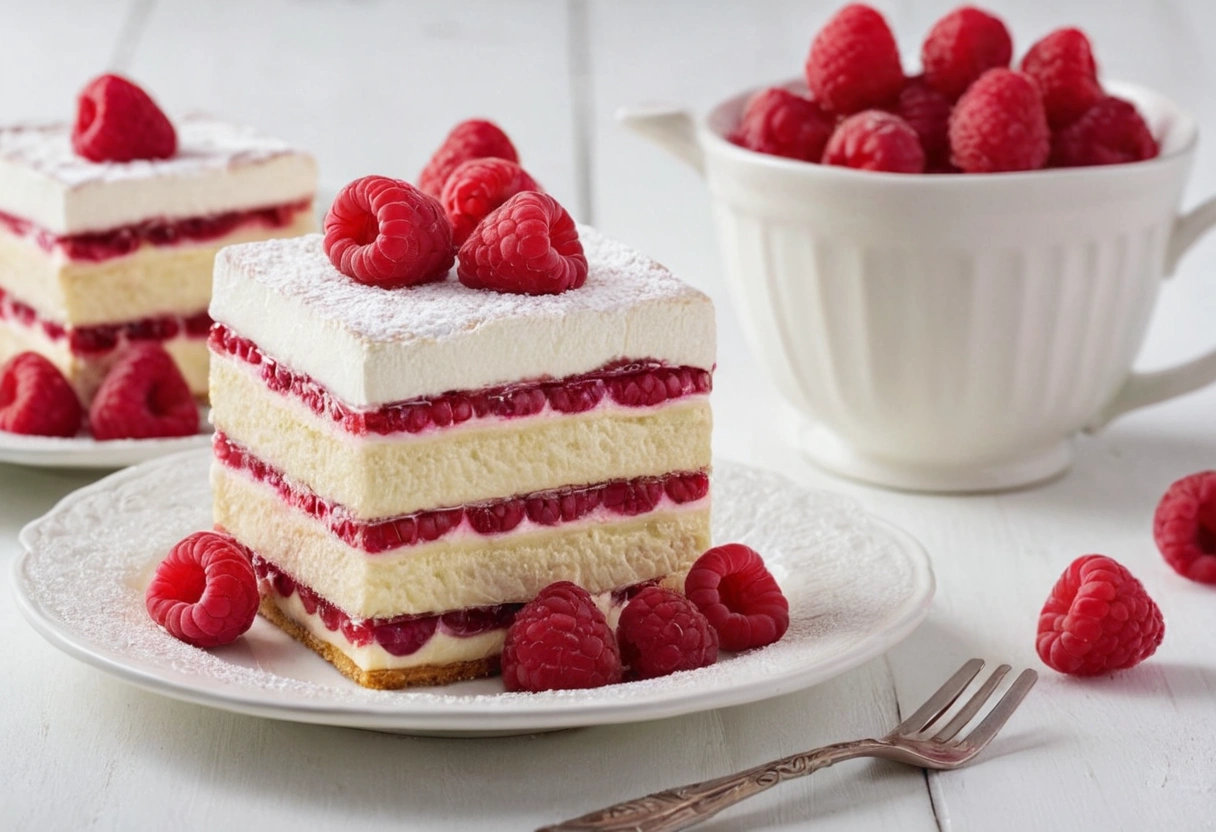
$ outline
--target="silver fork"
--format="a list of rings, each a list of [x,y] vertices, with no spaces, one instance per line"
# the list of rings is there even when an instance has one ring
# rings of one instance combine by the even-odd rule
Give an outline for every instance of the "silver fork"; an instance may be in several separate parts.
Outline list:
[[[732,775],[656,793],[601,809],[569,821],[542,828],[536,832],[671,832],[691,827],[743,800],[790,779],[804,776],[843,760],[861,757],[877,757],[929,769],[951,770],[967,764],[985,748],[1011,716],[1038,679],[1036,671],[1024,669],[995,706],[965,738],[955,739],[988,701],[1011,667],[1001,664],[940,731],[928,733],[958,699],[983,668],[984,660],[970,659],[918,709],[885,737],[838,743],[766,763]]]

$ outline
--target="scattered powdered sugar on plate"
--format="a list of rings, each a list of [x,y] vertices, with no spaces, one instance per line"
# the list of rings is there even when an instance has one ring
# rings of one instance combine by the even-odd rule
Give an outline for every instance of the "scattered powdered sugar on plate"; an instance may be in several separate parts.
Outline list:
[[[232,268],[276,293],[322,311],[325,318],[334,318],[360,339],[377,343],[431,341],[471,332],[489,323],[520,317],[542,320],[582,312],[606,313],[622,311],[644,302],[665,300],[683,303],[709,303],[707,296],[676,278],[660,264],[586,225],[577,227],[590,269],[584,286],[556,295],[534,296],[471,290],[457,281],[454,268],[446,280],[402,289],[388,289],[359,283],[338,271],[323,251],[321,234],[230,246],[219,255]]]
[[[262,134],[250,127],[231,124],[203,114],[190,114],[174,121],[178,139],[178,150],[173,157],[166,159],[97,163],[81,157],[72,150],[70,136],[71,125],[64,123],[19,125],[0,128],[0,158],[34,170],[74,188],[93,183],[166,176],[183,176],[204,171],[261,163],[285,154],[301,152],[285,142]]]
[[[733,464],[719,463],[713,479],[715,541],[743,541],[761,551],[791,602],[791,627],[784,639],[768,648],[724,657],[714,666],[657,679],[590,690],[533,694],[504,692],[495,678],[430,689],[376,691],[360,688],[262,619],[235,644],[209,652],[180,643],[154,625],[144,610],[143,591],[161,557],[181,537],[211,525],[207,451],[192,451],[127,469],[71,495],[21,533],[28,554],[16,564],[16,590],[28,617],[40,632],[78,657],[158,692],[219,707],[286,719],[405,731],[522,731],[653,718],[763,699],[823,681],[878,654],[910,632],[927,610],[934,583],[925,553],[906,535],[864,513],[851,501],[798,487],[778,475]]]

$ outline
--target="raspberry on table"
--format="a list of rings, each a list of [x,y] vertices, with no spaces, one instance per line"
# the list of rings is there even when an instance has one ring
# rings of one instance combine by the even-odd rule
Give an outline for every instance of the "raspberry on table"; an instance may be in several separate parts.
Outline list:
[[[447,179],[440,202],[451,224],[454,245],[461,245],[485,217],[511,197],[522,192],[543,190],[533,178],[516,163],[500,158],[487,157],[462,162]]]
[[[1153,537],[1160,552],[1169,565],[1182,576],[1201,583],[1216,585],[1216,471],[1203,471],[1180,479],[1171,485],[1158,504],[1153,521]]]
[[[1052,141],[1051,165],[1057,167],[1091,166],[1137,162],[1157,157],[1160,149],[1148,126],[1134,105],[1127,101],[1114,97],[1104,97],[1075,121],[1055,134]]]
[[[630,677],[643,679],[665,676],[678,671],[700,668],[717,662],[718,636],[706,617],[683,595],[658,586],[650,586],[643,589],[631,599],[622,612],[618,624],[617,635],[623,665],[629,669]]]
[[[259,602],[257,581],[248,551],[228,535],[211,532],[197,532],[177,543],[158,567],[145,595],[146,608],[154,621],[180,640],[200,648],[209,648],[230,643],[249,629],[257,613]]]
[[[83,409],[72,387],[56,366],[39,353],[25,352],[12,357],[0,371],[0,430],[18,434],[66,437],[76,436],[83,417]]]
[[[622,681],[622,665],[617,641],[603,613],[585,590],[567,580],[549,585],[519,611],[507,633],[501,660],[504,685],[508,691],[531,691],[596,688]]]
[[[967,173],[985,173],[1032,170],[1043,167],[1050,154],[1050,134],[1041,96],[1035,82],[1027,74],[1000,68],[988,71],[972,84],[956,105],[949,122],[951,162]]]
[[[189,436],[199,432],[198,406],[188,385],[171,356],[158,343],[144,343],[130,346],[103,380],[89,410],[89,423],[94,438],[100,440]]]
[[[89,82],[78,96],[76,115],[71,134],[72,147],[77,154],[94,162],[126,162],[138,159],[156,159],[173,157],[177,148],[177,138],[173,125],[149,95],[140,87],[124,77],[106,73]]]
[[[815,102],[782,88],[774,87],[759,92],[749,100],[739,124],[729,138],[731,142],[757,152],[818,163],[836,122]]]
[[[366,176],[350,183],[338,193],[325,218],[323,248],[336,269],[358,282],[388,289],[404,287],[444,279],[453,264],[452,228],[439,202],[406,182],[382,176]]]
[[[805,66],[807,84],[814,100],[829,111],[845,115],[890,104],[898,95],[904,80],[897,44],[888,24],[879,12],[864,4],[854,3],[841,8],[818,32],[812,42]]]
[[[907,80],[892,111],[916,131],[925,157],[927,169],[943,168],[948,163],[949,153],[948,125],[952,107],[950,100],[925,82],[921,75]]]
[[[1085,34],[1076,28],[1061,28],[1050,33],[1031,46],[1022,60],[1020,69],[1035,80],[1041,90],[1049,124],[1054,129],[1065,127],[1079,118],[1103,97],[1104,93],[1097,76],[1097,69],[1090,42]]]
[[[523,294],[557,294],[582,286],[587,277],[588,265],[574,221],[562,206],[546,194],[529,191],[517,194],[487,216],[475,229],[459,250],[457,274],[460,282],[471,288]]]
[[[917,132],[899,116],[881,110],[868,110],[848,117],[839,124],[829,140],[823,156],[823,164],[873,171],[901,173],[924,173],[926,163],[925,155]]]
[[[951,11],[934,24],[922,46],[922,63],[925,81],[952,101],[956,101],[976,79],[989,69],[1009,66],[1013,50],[1012,39],[1003,21],[988,12],[969,6],[964,6]]]
[[[1037,652],[1046,665],[1062,673],[1081,676],[1097,675],[1130,668],[1152,655],[1163,640],[1164,630],[1162,614],[1141,583],[1124,567],[1109,557],[1093,554],[1080,557],[1071,564],[1053,588],[1040,614],[1036,642]]]
[[[518,163],[518,153],[507,135],[495,124],[487,120],[470,119],[456,125],[433,155],[419,175],[418,188],[424,193],[439,199],[450,174],[463,162],[473,159],[490,157],[499,158]]]
[[[789,625],[789,603],[758,553],[744,544],[732,543],[709,549],[696,561],[685,579],[685,594],[702,612],[718,634],[721,648],[733,652],[764,646],[775,642],[783,636]]]

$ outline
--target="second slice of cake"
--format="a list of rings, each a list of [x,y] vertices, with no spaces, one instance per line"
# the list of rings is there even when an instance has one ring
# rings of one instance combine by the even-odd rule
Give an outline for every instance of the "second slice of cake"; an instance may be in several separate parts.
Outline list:
[[[538,298],[472,290],[452,280],[395,291],[356,283],[332,267],[318,235],[227,247],[216,258],[213,302],[211,394],[215,427],[215,521],[253,551],[263,595],[262,613],[365,686],[390,688],[447,682],[492,673],[514,612],[552,581],[571,580],[601,598],[604,607],[619,606],[632,587],[654,581],[676,582],[709,544],[710,389],[716,347],[710,300],[646,258],[585,228],[579,230],[591,271],[582,289]]]

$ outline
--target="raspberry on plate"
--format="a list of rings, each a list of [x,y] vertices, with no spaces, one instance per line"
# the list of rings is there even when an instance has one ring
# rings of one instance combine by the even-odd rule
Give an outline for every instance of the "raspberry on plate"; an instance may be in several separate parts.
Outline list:
[[[749,100],[738,126],[729,138],[731,142],[757,152],[817,163],[822,157],[824,148],[833,130],[835,120],[813,101],[782,88],[774,87],[759,92]]]
[[[451,224],[453,243],[459,247],[485,217],[511,197],[522,192],[543,190],[533,178],[516,163],[500,158],[487,157],[463,162],[452,172],[444,186],[440,202]]]
[[[888,24],[879,12],[864,4],[854,3],[841,8],[819,31],[812,42],[805,66],[807,84],[813,98],[828,110],[845,115],[888,104],[898,96],[904,80],[897,44]]]
[[[358,282],[390,289],[420,284],[445,278],[453,263],[452,228],[439,202],[406,182],[382,176],[366,176],[350,183],[338,193],[325,218],[323,246],[326,254],[337,269]]]
[[[949,151],[948,124],[952,108],[951,101],[924,81],[923,77],[919,76],[908,79],[892,111],[916,130],[926,161],[926,168],[943,168],[948,161]]]
[[[507,634],[501,660],[504,685],[508,691],[531,691],[596,688],[622,681],[622,665],[617,641],[602,612],[584,589],[567,580],[549,585],[519,611]]]
[[[1152,655],[1163,640],[1164,630],[1162,614],[1143,586],[1125,567],[1105,556],[1093,554],[1080,557],[1070,565],[1053,588],[1040,614],[1036,643],[1037,652],[1046,665],[1062,673],[1082,676],[1097,675],[1130,668]]]
[[[12,357],[0,371],[0,431],[29,435],[72,437],[78,432],[83,416],[83,411],[75,392],[57,367],[39,353],[25,352]]]
[[[1216,585],[1216,471],[1203,471],[1180,479],[1171,485],[1158,504],[1153,521],[1153,536],[1159,551],[1172,568],[1181,575],[1197,582]]]
[[[458,279],[469,288],[524,294],[557,294],[582,286],[587,277],[588,266],[574,221],[562,206],[546,194],[530,191],[517,194],[487,216],[476,228],[459,250]]]
[[[848,117],[838,125],[827,145],[823,158],[823,164],[873,171],[901,173],[923,173],[925,169],[925,155],[917,132],[900,117],[884,111],[868,110]]]
[[[1052,32],[1031,46],[1022,60],[1020,69],[1035,80],[1041,91],[1049,123],[1054,130],[1072,123],[1099,101],[1105,95],[1097,76],[1097,70],[1090,43],[1086,35],[1076,28],[1062,28]]]
[[[658,586],[651,586],[642,590],[629,601],[620,616],[617,633],[622,662],[630,671],[630,678],[653,678],[710,665],[717,661],[718,635],[704,615],[683,595]]]
[[[94,399],[89,412],[90,427],[94,438],[100,440],[188,436],[198,432],[199,424],[198,406],[183,376],[171,356],[158,343],[145,343],[131,346],[108,373]]]
[[[462,163],[472,159],[491,157],[499,158],[518,163],[519,159],[517,151],[503,130],[488,120],[470,119],[456,125],[433,155],[419,175],[418,188],[424,193],[439,199],[450,174]]]
[[[211,532],[197,532],[177,543],[158,567],[145,595],[146,608],[154,621],[180,640],[200,648],[210,648],[230,643],[249,629],[258,611],[259,595],[256,578],[248,551],[228,535]]]
[[[1050,134],[1041,96],[1035,82],[1025,74],[1011,70],[997,68],[987,72],[971,86],[958,102],[950,119],[949,130],[952,163],[967,173],[986,173],[1040,169],[1047,161],[1050,151]]]
[[[721,648],[733,652],[772,644],[783,636],[789,625],[789,603],[758,553],[743,544],[733,543],[711,548],[695,562],[685,580],[685,594],[702,612],[717,632]]]
[[[1134,105],[1119,98],[1105,97],[1087,111],[1078,119],[1055,134],[1052,141],[1051,165],[1057,167],[1091,166],[1137,162],[1157,157],[1160,149],[1148,126]]]
[[[976,79],[990,68],[1009,67],[1013,52],[1012,40],[1004,23],[997,17],[975,7],[965,6],[951,11],[934,24],[922,45],[922,63],[925,81],[953,101],[957,100]]]
[[[118,75],[108,74],[98,77],[87,84],[78,96],[76,116],[71,136],[73,150],[79,155],[96,162],[126,162],[137,159],[156,159],[172,157],[176,153],[177,139],[173,125],[149,95],[136,84]]]

